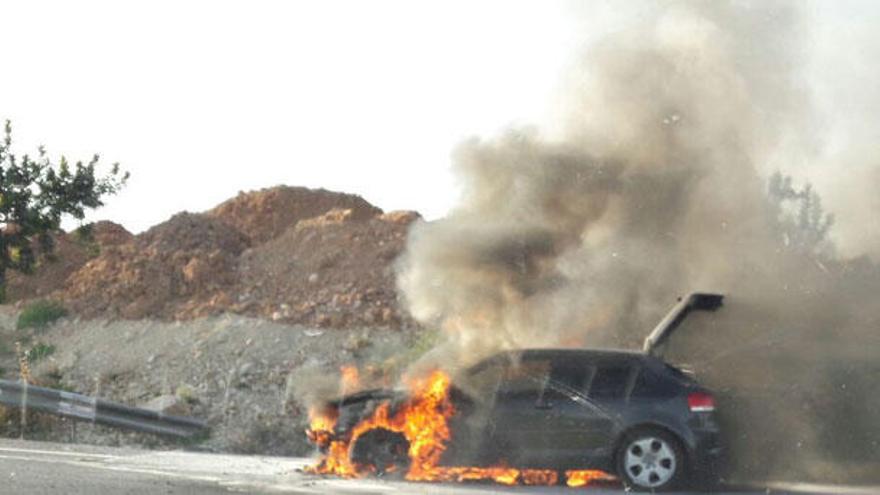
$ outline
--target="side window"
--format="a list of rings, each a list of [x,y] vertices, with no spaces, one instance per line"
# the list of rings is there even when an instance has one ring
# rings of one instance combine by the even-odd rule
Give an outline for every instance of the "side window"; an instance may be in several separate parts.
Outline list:
[[[591,398],[599,400],[614,400],[623,398],[628,384],[630,373],[633,369],[628,366],[609,366],[598,368],[595,376],[592,381],[589,394]]]
[[[520,363],[511,365],[506,368],[499,391],[499,396],[508,399],[537,401],[544,386],[549,378],[550,364],[548,360],[525,360]]]
[[[472,395],[478,397],[489,398],[496,393],[506,364],[503,360],[497,359],[491,359],[482,362],[470,369],[465,378],[457,385]]]
[[[553,366],[550,376],[550,379],[542,397],[546,401],[557,401],[571,399],[573,395],[585,395],[593,370],[591,366],[574,363],[558,363]]]

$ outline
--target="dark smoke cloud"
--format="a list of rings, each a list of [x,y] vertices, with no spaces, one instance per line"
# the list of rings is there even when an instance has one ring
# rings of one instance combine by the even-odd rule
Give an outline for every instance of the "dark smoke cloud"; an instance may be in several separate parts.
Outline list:
[[[447,344],[428,356],[436,362],[471,362],[498,348],[549,346],[636,346],[679,294],[695,289],[720,291],[730,295],[722,316],[694,320],[669,358],[693,366],[726,400],[740,476],[811,476],[827,479],[844,472],[834,453],[858,436],[863,455],[871,444],[870,430],[852,425],[878,423],[877,407],[840,392],[841,380],[863,384],[877,353],[874,332],[880,313],[867,295],[880,287],[878,272],[869,261],[838,260],[786,245],[777,208],[767,197],[767,177],[778,162],[816,154],[818,124],[803,83],[804,47],[808,32],[795,2],[655,2],[621,29],[589,45],[563,83],[557,127],[553,131],[514,130],[492,139],[463,142],[455,155],[455,171],[464,187],[460,203],[446,218],[415,226],[399,271],[399,286],[412,315],[423,324],[446,331]],[[848,402],[851,418],[830,406],[836,397]]]

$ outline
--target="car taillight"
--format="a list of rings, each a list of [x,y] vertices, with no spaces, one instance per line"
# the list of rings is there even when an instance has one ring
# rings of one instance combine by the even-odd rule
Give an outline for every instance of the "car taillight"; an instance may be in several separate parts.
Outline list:
[[[714,398],[711,394],[703,392],[693,392],[688,395],[688,403],[690,411],[695,412],[710,412],[715,410],[715,402]]]

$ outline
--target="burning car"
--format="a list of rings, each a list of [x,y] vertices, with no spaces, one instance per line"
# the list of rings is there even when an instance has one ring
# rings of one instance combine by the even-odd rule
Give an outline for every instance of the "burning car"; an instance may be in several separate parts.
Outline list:
[[[349,476],[400,472],[408,480],[461,480],[488,479],[503,483],[552,484],[564,481],[573,487],[614,473],[627,487],[639,490],[663,490],[681,486],[698,479],[705,480],[714,472],[722,452],[713,395],[688,375],[657,357],[668,338],[692,310],[715,310],[723,303],[720,295],[695,293],[681,300],[646,338],[643,352],[569,349],[525,349],[499,353],[451,377],[441,370],[410,384],[407,390],[367,390],[334,400],[313,411],[309,437],[321,450],[324,456],[314,471]]]

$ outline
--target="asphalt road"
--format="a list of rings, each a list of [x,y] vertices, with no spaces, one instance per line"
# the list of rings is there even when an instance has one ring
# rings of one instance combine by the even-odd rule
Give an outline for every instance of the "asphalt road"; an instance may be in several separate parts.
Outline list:
[[[510,487],[476,484],[434,484],[394,482],[379,480],[347,480],[310,476],[299,471],[311,461],[300,458],[288,458],[220,455],[185,452],[163,452],[6,440],[0,441],[0,494],[184,494],[191,495],[237,493],[339,494],[356,495],[424,493],[441,495],[462,494],[567,494],[602,495],[623,493],[623,489],[590,487],[579,489],[559,487]],[[821,487],[791,484],[776,485],[726,493],[763,495],[768,493],[815,494],[849,494],[856,495],[880,493],[880,487]]]

